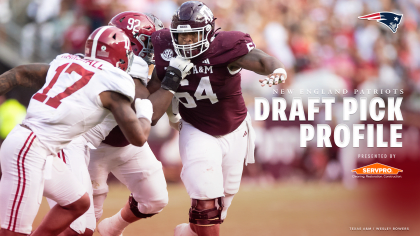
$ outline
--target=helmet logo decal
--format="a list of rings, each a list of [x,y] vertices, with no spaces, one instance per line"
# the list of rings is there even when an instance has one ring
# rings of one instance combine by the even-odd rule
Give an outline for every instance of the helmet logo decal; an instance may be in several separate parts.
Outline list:
[[[162,59],[166,61],[170,61],[173,56],[173,52],[172,49],[165,49],[161,54]]]
[[[125,48],[126,50],[130,50],[130,41],[128,37],[124,34],[123,35],[125,42]]]
[[[106,51],[107,47],[104,45],[101,46],[101,51],[99,51],[97,52],[97,56],[104,57],[109,57],[109,52]]]
[[[205,5],[200,9],[200,12],[205,18],[206,23],[211,23],[213,18],[213,14],[211,10]]]

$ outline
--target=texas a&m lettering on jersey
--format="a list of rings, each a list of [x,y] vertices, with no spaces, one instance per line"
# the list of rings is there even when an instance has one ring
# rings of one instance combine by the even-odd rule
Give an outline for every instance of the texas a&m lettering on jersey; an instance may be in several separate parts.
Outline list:
[[[178,107],[183,120],[191,124],[198,129],[210,135],[224,135],[233,131],[243,122],[247,114],[247,109],[242,96],[241,87],[241,77],[238,70],[233,72],[228,69],[228,65],[246,54],[255,47],[249,35],[241,32],[233,31],[218,33],[210,45],[210,48],[202,54],[190,60],[194,65],[190,72],[182,82],[175,96],[182,105]],[[155,32],[152,36],[152,41],[155,51],[156,68],[159,79],[163,79],[167,67],[170,62],[161,57],[161,53],[169,49],[174,51],[169,30],[165,29]]]

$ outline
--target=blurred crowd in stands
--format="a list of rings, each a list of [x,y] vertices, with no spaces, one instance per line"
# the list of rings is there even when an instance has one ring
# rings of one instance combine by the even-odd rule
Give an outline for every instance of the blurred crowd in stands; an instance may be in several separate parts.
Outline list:
[[[258,48],[279,59],[284,63],[288,73],[288,81],[277,88],[304,89],[348,89],[350,93],[334,95],[338,104],[342,96],[361,96],[352,94],[353,89],[403,89],[403,110],[409,112],[411,118],[404,125],[412,133],[403,134],[406,145],[418,147],[420,143],[419,120],[417,116],[420,112],[420,0],[250,0],[204,0],[216,17],[216,27],[226,31],[235,30],[242,31],[250,34]],[[7,34],[6,25],[13,24],[20,27],[20,56],[30,61],[39,60],[46,62],[54,58],[58,52],[83,53],[84,42],[92,30],[107,23],[117,13],[129,10],[152,13],[161,19],[166,27],[169,27],[172,15],[183,1],[158,0],[0,0],[0,38]],[[351,148],[318,148],[314,145],[304,148],[299,147],[299,122],[274,122],[269,120],[255,122],[254,126],[258,134],[256,156],[257,164],[247,166],[244,174],[250,182],[272,182],[276,180],[311,180],[342,181],[350,188],[355,185],[355,180],[351,178],[351,170],[358,166],[356,154],[361,151]],[[150,145],[166,168],[166,173],[169,181],[179,181],[180,162],[176,132],[170,129],[165,116],[153,130],[150,140]],[[242,71],[242,86],[245,99],[251,113],[253,113],[254,97],[265,97],[282,96],[275,93],[272,88],[261,88],[258,82],[261,76],[249,71]],[[396,33],[375,21],[361,20],[357,17],[383,11],[403,14],[403,18]],[[341,123],[339,114],[329,124],[333,127],[335,123]],[[285,96],[288,101],[294,96],[308,96],[296,94]],[[370,94],[365,96],[397,96],[387,94],[377,95]],[[328,123],[320,119],[312,123]],[[0,115],[0,126],[4,125],[2,120]]]

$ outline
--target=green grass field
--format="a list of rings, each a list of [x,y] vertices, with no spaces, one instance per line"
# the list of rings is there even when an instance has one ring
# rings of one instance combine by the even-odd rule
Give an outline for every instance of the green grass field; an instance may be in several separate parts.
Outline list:
[[[258,236],[285,235],[290,236],[367,235],[371,236],[382,235],[392,236],[397,235],[420,235],[415,233],[413,228],[408,231],[401,232],[393,231],[351,231],[349,227],[360,227],[405,226],[403,225],[388,225],[376,222],[370,215],[363,211],[363,197],[360,190],[347,190],[339,184],[299,183],[300,184],[283,183],[264,187],[250,184],[243,184],[240,191],[235,197],[229,210],[227,218],[221,227],[221,236]],[[173,184],[168,186],[169,196],[169,204],[161,213],[151,218],[142,220],[131,225],[124,231],[124,236],[141,236],[145,235],[152,236],[172,236],[175,225],[188,222],[188,212],[190,201],[182,184]],[[112,185],[105,205],[103,218],[113,215],[121,208],[127,199],[129,194],[128,190],[122,185]],[[48,206],[44,200],[34,226],[36,227],[48,210]],[[94,236],[100,236],[96,232]]]

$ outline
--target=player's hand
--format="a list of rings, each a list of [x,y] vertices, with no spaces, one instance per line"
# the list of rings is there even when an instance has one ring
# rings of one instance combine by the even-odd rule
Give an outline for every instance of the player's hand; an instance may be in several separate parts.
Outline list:
[[[275,69],[273,73],[268,75],[266,78],[258,80],[260,82],[262,87],[264,87],[267,83],[270,88],[273,85],[277,85],[280,81],[280,83],[284,83],[287,78],[287,74],[285,70],[282,68]]]
[[[189,71],[192,69],[193,65],[194,64],[189,61],[191,60],[184,59],[181,57],[178,56],[174,58],[171,58],[169,65],[170,66],[174,68],[179,70],[181,73],[181,79],[184,79]]]
[[[134,54],[134,56],[131,68],[128,74],[132,77],[140,80],[146,87],[148,79],[149,67],[146,61],[141,58],[142,57],[136,56]]]
[[[174,94],[177,90],[181,81],[185,78],[193,66],[193,63],[190,62],[190,60],[184,59],[178,56],[175,58],[171,58],[169,65],[166,71],[164,79],[162,80],[161,87],[162,88],[169,91]]]
[[[143,99],[137,98],[135,101],[135,106],[137,118],[145,118],[149,120],[151,124],[151,121],[153,113],[153,106],[150,100],[148,99]]]

